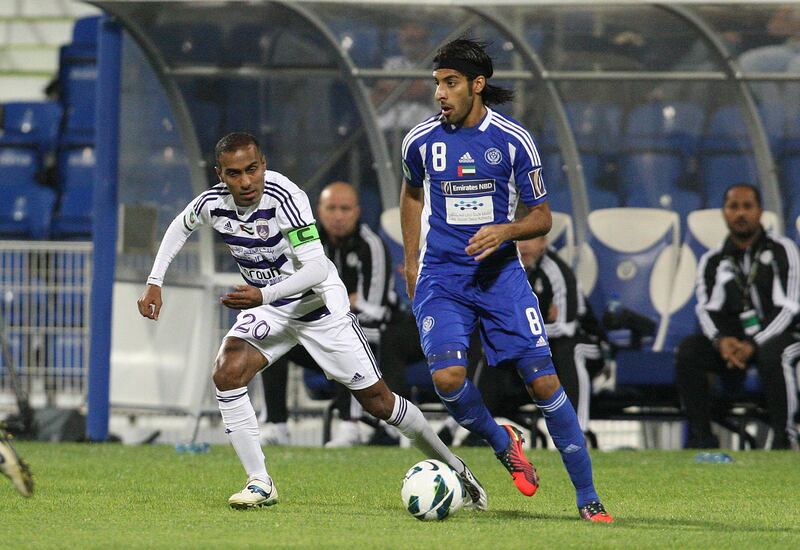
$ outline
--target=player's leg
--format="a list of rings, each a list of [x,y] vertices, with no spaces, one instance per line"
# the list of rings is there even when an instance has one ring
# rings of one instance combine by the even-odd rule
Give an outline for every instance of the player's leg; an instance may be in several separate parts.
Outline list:
[[[797,409],[797,385],[794,370],[790,362],[783,359],[784,350],[797,341],[791,333],[785,333],[774,338],[760,346],[755,361],[766,399],[770,417],[770,423],[773,433],[772,449],[798,449],[797,431],[794,421],[795,414]]]
[[[249,478],[243,490],[231,496],[229,500],[231,507],[240,509],[272,505],[277,502],[277,490],[266,468],[264,455],[260,445],[260,432],[257,419],[248,394],[247,385],[257,373],[267,365],[270,359],[276,360],[294,346],[296,340],[283,319],[270,314],[266,308],[254,308],[240,313],[235,324],[224,338],[216,359],[213,376],[219,408],[230,440]]]
[[[508,432],[495,421],[485,404],[479,391],[466,375],[468,362],[467,351],[472,334],[477,324],[477,315],[472,306],[471,289],[474,285],[471,277],[457,277],[442,279],[435,276],[427,275],[417,282],[414,309],[422,345],[436,391],[449,413],[459,424],[488,442],[497,452],[506,448],[509,442]]]
[[[719,448],[719,442],[711,430],[711,394],[709,382],[709,372],[720,374],[727,370],[722,359],[709,340],[703,334],[696,334],[685,337],[679,344],[676,355],[676,389],[687,418],[688,430],[687,448]]]
[[[4,430],[0,427],[0,473],[9,478],[14,486],[21,495],[25,497],[32,496],[34,489],[34,481],[30,469],[26,463],[18,454],[11,443],[8,436]]]
[[[395,427],[427,456],[437,458],[451,465],[469,484],[477,504],[481,509],[486,507],[486,496],[479,484],[464,463],[450,451],[438,437],[415,405],[392,392],[383,380],[373,354],[355,315],[348,313],[343,317],[323,319],[298,329],[298,339],[320,365],[328,376],[346,385],[367,412]]]
[[[266,421],[261,436],[261,443],[265,445],[289,445],[287,395],[289,358],[287,354],[270,365],[270,369],[265,369],[261,374],[266,410]]]
[[[267,363],[266,358],[248,342],[237,337],[229,337],[224,339],[217,356],[213,377],[219,409],[230,440],[248,476],[244,489],[229,498],[229,505],[234,508],[241,509],[271,505],[277,502],[277,491],[267,471],[263,452],[260,445],[260,432],[258,422],[248,393],[247,384]]]

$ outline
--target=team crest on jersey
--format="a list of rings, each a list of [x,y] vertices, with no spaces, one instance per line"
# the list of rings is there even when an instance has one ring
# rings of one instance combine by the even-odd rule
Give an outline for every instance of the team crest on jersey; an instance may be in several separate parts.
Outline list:
[[[533,170],[528,174],[532,187],[534,198],[537,199],[545,196],[547,192],[544,183],[541,173],[542,168],[540,167]]]
[[[501,164],[503,156],[500,150],[494,147],[491,147],[485,151],[484,157],[487,163],[494,165]]]
[[[269,236],[269,225],[267,220],[263,219],[258,219],[255,223],[255,229],[258,236],[260,238],[263,240],[267,240]]]
[[[426,316],[423,320],[422,327],[423,332],[426,333],[430,331],[433,327],[435,323],[434,317],[430,316]]]

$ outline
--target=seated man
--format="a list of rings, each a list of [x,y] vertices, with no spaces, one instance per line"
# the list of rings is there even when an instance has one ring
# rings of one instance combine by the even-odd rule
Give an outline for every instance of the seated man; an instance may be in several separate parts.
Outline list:
[[[766,398],[774,437],[772,449],[797,448],[797,433],[794,424],[797,388],[792,369],[782,367],[782,356],[789,346],[797,341],[796,326],[800,309],[800,258],[797,247],[791,240],[766,233],[760,223],[762,213],[760,191],[754,186],[742,183],[731,186],[725,193],[722,212],[730,233],[720,247],[710,250],[701,257],[698,266],[696,311],[703,334],[690,335],[680,343],[676,356],[677,388],[689,425],[687,448],[717,448],[720,442],[711,432],[711,398],[708,374],[713,373],[739,385],[745,380],[747,366],[753,364],[757,367]]]
[[[375,357],[379,356],[381,334],[391,316],[394,299],[392,273],[389,256],[384,243],[365,223],[359,223],[360,209],[357,191],[347,182],[333,182],[324,188],[319,198],[317,209],[320,239],[326,254],[334,263],[349,295],[351,311],[356,314]],[[267,421],[263,441],[272,444],[289,444],[289,439],[286,395],[288,364],[289,360],[303,367],[315,369],[319,368],[304,349],[297,347],[262,373],[267,411]],[[335,403],[340,419],[333,437],[326,445],[332,447],[351,446],[362,442],[358,420],[362,415],[362,408],[343,386],[337,385]],[[390,384],[394,382],[393,376],[386,376]]]

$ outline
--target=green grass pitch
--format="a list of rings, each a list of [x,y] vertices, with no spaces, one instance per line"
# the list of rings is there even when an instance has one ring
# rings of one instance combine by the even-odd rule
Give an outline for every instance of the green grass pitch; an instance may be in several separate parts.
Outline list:
[[[800,454],[785,452],[735,452],[733,464],[695,464],[693,452],[655,451],[593,452],[596,485],[609,511],[617,518],[614,525],[590,525],[578,520],[571,486],[556,452],[538,450],[531,453],[543,481],[534,498],[522,497],[488,448],[459,450],[489,491],[489,512],[463,510],[442,522],[419,522],[400,506],[399,484],[405,471],[422,457],[413,449],[363,447],[339,450],[287,447],[266,449],[269,466],[280,493],[279,505],[246,512],[229,510],[226,498],[242,487],[245,477],[230,446],[215,446],[204,455],[177,454],[171,446],[130,447],[114,444],[88,445],[17,442],[17,448],[33,467],[37,485],[35,497],[23,500],[6,480],[0,479],[0,548],[403,548],[653,548],[800,548]]]

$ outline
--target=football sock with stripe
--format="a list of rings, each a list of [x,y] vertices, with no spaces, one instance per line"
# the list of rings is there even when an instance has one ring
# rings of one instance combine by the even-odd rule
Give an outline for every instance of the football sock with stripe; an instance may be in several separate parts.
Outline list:
[[[391,417],[386,421],[389,425],[394,426],[418,449],[427,457],[441,460],[453,467],[458,473],[462,473],[464,468],[463,464],[438,437],[419,409],[412,403],[394,393],[395,402]]]
[[[581,429],[574,409],[561,386],[550,398],[543,400],[533,400],[542,412],[549,432],[560,454],[569,476],[576,490],[576,498],[578,507],[599,499],[593,484],[591,459],[586,447],[584,435]]]
[[[265,463],[265,457],[261,448],[259,440],[260,432],[256,416],[249,397],[247,387],[222,391],[217,389],[216,394],[218,404],[227,433],[232,444],[248,476],[248,480],[257,479],[267,483],[268,476]]]
[[[493,448],[495,452],[501,452],[507,448],[509,441],[508,433],[494,419],[482,400],[481,394],[469,379],[465,379],[464,384],[458,389],[451,393],[444,393],[437,389],[437,393],[453,418],[462,426],[486,440]]]

